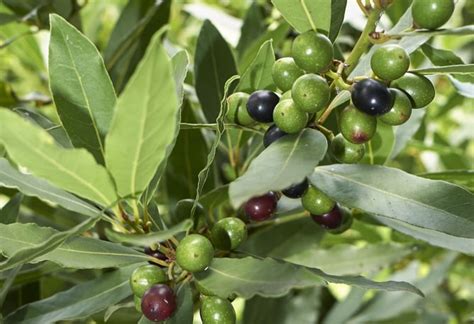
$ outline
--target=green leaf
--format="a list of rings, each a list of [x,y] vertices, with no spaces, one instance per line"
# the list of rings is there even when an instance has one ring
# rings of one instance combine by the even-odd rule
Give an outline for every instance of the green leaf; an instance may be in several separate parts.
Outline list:
[[[72,237],[66,241],[59,247],[30,261],[32,263],[37,263],[43,261],[51,261],[65,268],[82,269],[97,269],[115,267],[119,267],[130,264],[144,262],[149,258],[144,254],[127,247],[101,240],[85,237]],[[4,256],[8,257],[12,255],[18,250],[32,248],[44,242],[50,237],[58,234],[59,232],[51,228],[41,227],[36,224],[17,224],[4,225],[0,224],[0,251]]]
[[[198,182],[196,190],[196,194],[190,216],[192,217],[194,224],[198,224],[198,219],[196,219],[196,211],[197,205],[200,200],[201,194],[207,180],[209,172],[215,159],[218,147],[220,143],[222,135],[225,131],[225,126],[224,119],[228,109],[227,102],[226,98],[229,92],[230,87],[233,85],[234,81],[238,80],[240,76],[234,76],[227,80],[224,86],[223,98],[220,105],[220,110],[216,120],[217,127],[215,137],[207,157],[207,162],[204,168],[199,172],[198,177]]]
[[[14,283],[16,278],[22,267],[22,265],[20,265],[15,268],[11,270],[7,273],[7,277],[3,283],[2,287],[0,289],[0,307],[3,307],[3,305],[10,290]],[[2,320],[3,319],[1,315],[0,316],[0,320]]]
[[[341,28],[344,21],[347,4],[347,0],[332,0],[331,3],[331,23],[329,33],[329,38],[334,42],[339,34]]]
[[[236,47],[238,53],[238,57],[241,57],[244,53],[251,45],[255,40],[257,38],[261,36],[266,30],[265,22],[265,18],[263,14],[263,7],[256,2],[252,2],[245,15],[241,29],[239,41]]]
[[[364,300],[363,298],[366,292],[366,291],[360,288],[353,287],[350,292],[344,300],[340,301],[333,306],[332,306],[330,310],[325,317],[322,324],[333,324],[348,323],[348,321],[357,311],[363,304]]]
[[[0,119],[2,123],[0,130],[0,141],[5,147],[10,157],[17,163],[36,176],[46,179],[53,184],[65,190],[98,203],[105,207],[111,206],[117,199],[113,182],[105,169],[95,161],[90,153],[82,149],[68,149],[58,146],[50,135],[38,126],[32,124],[9,110],[0,109]],[[17,136],[20,129],[22,136]]]
[[[377,129],[375,134],[371,140],[367,143],[366,148],[366,153],[362,161],[362,162],[370,164],[384,164],[387,160],[393,149],[395,141],[394,129],[392,126],[379,122],[377,125]]]
[[[0,271],[7,270],[16,267],[16,266],[30,262],[60,246],[69,238],[80,234],[91,228],[100,218],[90,218],[67,231],[59,232],[47,237],[46,239],[31,246],[25,247],[21,249],[17,249],[10,255],[8,259],[0,263]]]
[[[0,187],[4,187],[18,190],[27,196],[36,197],[46,202],[57,204],[68,210],[92,217],[97,216],[100,212],[97,208],[71,194],[56,187],[44,180],[34,177],[34,176],[21,173],[10,165],[10,164],[6,159],[0,158]]]
[[[456,65],[452,65],[437,67],[424,68],[412,70],[411,72],[415,72],[421,74],[425,74],[429,75],[434,74],[474,74],[474,64],[458,64]]]
[[[297,288],[304,288],[325,285],[326,282],[340,283],[357,286],[369,289],[380,289],[397,291],[404,290],[421,295],[423,294],[416,288],[409,284],[402,282],[375,282],[362,277],[354,276],[334,276],[326,274],[320,270],[316,269],[309,269],[304,267],[267,258],[262,260],[251,257],[247,257],[242,259],[228,258],[218,258],[213,260],[207,270],[195,274],[195,278],[201,286],[221,297],[226,298],[232,294],[235,294],[246,299],[250,298],[256,295],[267,297],[279,297],[287,294],[290,289]]]
[[[352,318],[350,323],[359,323],[378,322],[384,319],[392,318],[401,314],[416,305],[421,299],[420,297],[415,295],[404,292],[393,292],[395,293],[380,292],[362,312],[357,316]],[[456,254],[451,253],[446,255],[442,261],[433,264],[431,272],[424,278],[420,279],[414,281],[414,284],[420,288],[427,295],[433,292],[437,286],[441,284],[451,266],[456,258]]]
[[[168,23],[170,15],[171,0],[143,0],[139,1],[129,0],[122,12],[113,30],[104,53],[106,65],[114,82],[115,88],[121,93],[125,86],[145,54],[147,48],[154,34]]]
[[[21,193],[17,193],[7,202],[0,211],[0,227],[2,223],[3,224],[11,224],[16,222],[19,214],[21,202],[23,198],[23,196]],[[0,163],[1,161],[3,159],[0,159]]]
[[[474,170],[449,170],[449,171],[429,173],[420,174],[419,176],[429,179],[436,180],[441,180],[465,187],[467,189],[472,192],[474,192]]]
[[[26,324],[47,323],[53,323],[68,320],[81,319],[106,309],[106,308],[119,302],[126,298],[132,294],[129,284],[129,278],[136,265],[120,269],[90,281],[77,285],[70,289],[59,293],[48,298],[28,304],[20,308],[5,318],[5,324],[22,323]]]
[[[243,203],[252,197],[260,195],[272,190],[279,190],[284,189],[293,184],[302,181],[304,177],[308,175],[325,155],[327,148],[327,140],[319,131],[311,129],[305,129],[299,134],[285,136],[271,145],[252,161],[247,172],[242,176],[230,184],[229,193],[232,205],[237,208]]]
[[[411,225],[397,220],[375,215],[374,217],[381,223],[398,231],[419,240],[424,241],[434,246],[436,246],[470,255],[474,255],[474,239],[470,238],[457,237],[436,231]]]
[[[420,127],[423,121],[426,114],[426,109],[414,109],[410,118],[407,122],[399,126],[394,127],[395,131],[395,141],[391,152],[388,160],[392,160],[396,158],[406,146],[408,142],[412,139]]]
[[[474,215],[471,210],[474,206],[474,195],[460,187],[444,182],[425,179],[411,175],[400,170],[378,166],[358,165],[333,165],[329,166],[318,167],[310,178],[311,182],[324,192],[337,201],[349,207],[361,209],[365,211],[401,221],[415,226],[433,230],[455,236],[470,238],[474,238]]]
[[[474,25],[468,25],[460,27],[445,29],[440,29],[431,31],[423,30],[411,32],[401,33],[396,33],[390,32],[389,34],[393,36],[408,37],[417,37],[422,36],[429,37],[443,35],[454,35],[465,36],[474,35]]]
[[[331,15],[332,3],[337,1],[319,0],[272,0],[274,5],[281,13],[285,19],[289,23],[299,32],[302,33],[309,30],[318,30],[328,35],[331,28]]]
[[[176,312],[172,317],[165,321],[165,324],[192,324],[193,322],[194,309],[193,308],[193,299],[192,292],[191,288],[189,284],[184,284],[178,288],[177,293],[177,308]]]
[[[166,230],[161,231],[148,234],[127,234],[115,232],[109,229],[105,229],[105,233],[108,239],[114,242],[125,243],[138,246],[147,247],[159,242],[162,242],[169,239],[175,235],[187,231],[191,228],[193,223],[190,219],[187,219],[182,222]]]
[[[274,324],[291,324],[295,323],[302,324],[312,324],[317,323],[321,309],[321,300],[322,296],[320,287],[299,290],[291,291],[288,295],[278,298],[265,298],[258,296],[246,301],[243,316],[243,323]]]
[[[195,55],[195,60],[194,69],[196,93],[201,104],[204,114],[208,121],[214,121],[218,117],[222,99],[225,98],[223,91],[226,81],[237,73],[233,56],[228,44],[209,20],[206,20],[203,25],[199,34]]]
[[[255,91],[264,89],[271,90],[275,89],[272,76],[272,68],[275,61],[275,56],[272,44],[272,40],[268,40],[263,44],[254,60],[242,75],[236,90],[248,93],[251,93]]]
[[[61,17],[57,15],[51,15],[51,38],[49,48],[49,75],[51,89],[58,114],[73,144],[77,147],[85,148],[91,152],[99,163],[104,163],[104,138],[108,130],[113,114],[116,98],[113,86],[105,68],[102,58],[96,47],[78,30]]]
[[[154,37],[143,59],[118,100],[116,112],[106,139],[106,165],[115,180],[118,192],[121,197],[138,194],[144,191],[154,176],[159,166],[163,161],[175,138],[175,134],[179,121],[179,109],[175,83],[173,77],[173,67],[161,43],[162,32],[158,32]]]
[[[311,268],[318,268],[327,273],[338,275],[369,273],[373,271],[376,271],[402,259],[413,252],[410,247],[397,244],[382,244],[372,244],[361,247],[345,244],[338,244],[328,249],[314,248],[304,248],[299,251],[284,258],[285,261]]]

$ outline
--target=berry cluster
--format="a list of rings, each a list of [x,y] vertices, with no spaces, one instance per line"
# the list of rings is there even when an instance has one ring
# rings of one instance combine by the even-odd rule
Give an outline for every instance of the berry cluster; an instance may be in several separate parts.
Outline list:
[[[214,246],[223,251],[229,251],[236,248],[246,240],[247,236],[246,224],[240,219],[232,217],[222,219],[215,223],[210,232],[211,242],[206,236],[199,234],[190,234],[183,238],[174,250],[157,245],[152,248],[146,248],[144,252],[153,258],[149,265],[143,265],[134,270],[130,278],[130,284],[134,297],[136,309],[151,321],[163,321],[173,316],[177,307],[176,296],[173,287],[189,274],[204,271],[212,262],[215,252]],[[231,324],[236,322],[236,315],[230,301],[214,296],[198,286],[201,296],[201,307],[200,312],[203,323],[207,324],[220,323],[227,323]],[[174,262],[179,266],[175,277],[173,273],[167,273],[160,267],[161,262],[168,264]],[[160,252],[164,248],[166,253]],[[155,263],[157,259],[160,263]]]

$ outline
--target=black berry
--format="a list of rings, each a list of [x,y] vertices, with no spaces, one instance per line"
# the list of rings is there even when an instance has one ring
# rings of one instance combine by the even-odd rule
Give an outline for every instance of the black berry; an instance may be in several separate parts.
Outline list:
[[[250,116],[256,121],[264,123],[268,123],[273,121],[273,112],[280,99],[278,95],[271,91],[264,90],[260,90],[253,93],[249,98],[247,104],[247,110]]]
[[[249,218],[255,221],[263,221],[271,217],[276,209],[278,200],[276,195],[273,193],[267,193],[265,195],[253,198],[246,202],[245,207],[244,206],[245,213]]]
[[[381,115],[388,112],[391,108],[392,100],[390,92],[387,86],[380,82],[372,79],[365,79],[354,84],[352,91],[352,101],[355,107],[361,111],[373,116],[377,115]]]
[[[144,253],[152,257],[166,262],[168,258],[162,253],[160,251],[156,250],[154,250],[150,247],[146,247],[144,250]],[[151,261],[149,261],[149,263],[155,265],[155,263]]]
[[[309,185],[307,179],[305,179],[301,182],[293,185],[289,187],[284,190],[282,190],[283,195],[284,195],[289,198],[293,198],[294,199],[302,197],[303,195],[307,190]]]
[[[264,145],[265,148],[280,138],[288,134],[286,133],[279,128],[274,124],[268,128],[264,135],[263,141]]]
[[[142,311],[146,318],[152,321],[164,321],[172,316],[176,308],[176,297],[174,291],[168,286],[163,284],[159,284],[153,286],[148,290],[144,294],[142,299],[141,306]]]

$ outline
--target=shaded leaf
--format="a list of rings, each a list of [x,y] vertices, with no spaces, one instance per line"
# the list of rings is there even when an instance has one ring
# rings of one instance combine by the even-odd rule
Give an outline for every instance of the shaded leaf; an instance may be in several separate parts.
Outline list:
[[[199,34],[195,56],[194,72],[196,93],[201,104],[203,112],[208,121],[215,121],[219,113],[222,99],[225,98],[223,89],[227,80],[237,73],[233,56],[228,44],[222,37],[219,32],[209,20],[206,20],[203,25]]]
[[[6,203],[0,211],[0,227],[2,223],[3,224],[11,224],[16,222],[18,217],[21,203],[23,196],[21,193],[17,193]]]
[[[334,42],[336,39],[339,33],[343,23],[345,15],[347,4],[347,0],[332,0],[331,3],[331,21],[329,33],[329,38]]]
[[[396,158],[406,146],[408,142],[412,139],[420,127],[426,114],[426,109],[414,109],[410,118],[407,122],[399,126],[394,127],[395,133],[395,141],[391,152],[388,160],[392,160]]]
[[[125,243],[138,246],[148,247],[158,242],[162,242],[169,239],[175,235],[184,232],[188,231],[192,226],[192,221],[188,219],[166,230],[161,231],[148,234],[127,234],[115,232],[109,229],[106,229],[106,235],[108,239],[114,242]]]
[[[240,37],[236,49],[239,55],[238,56],[242,56],[246,49],[248,49],[251,44],[266,31],[266,28],[264,20],[263,9],[257,2],[252,2],[245,15],[241,29]]]
[[[99,163],[104,163],[104,138],[108,130],[113,114],[116,98],[113,86],[105,68],[102,58],[95,45],[91,42],[73,26],[61,17],[57,15],[51,15],[51,38],[49,48],[49,75],[51,89],[59,117],[73,144],[77,147],[83,147],[90,151]]]
[[[158,32],[154,37],[143,59],[118,100],[117,107],[106,142],[106,164],[116,183],[118,192],[121,197],[138,194],[144,191],[154,176],[160,164],[165,158],[170,146],[174,142],[175,134],[179,121],[179,109],[175,83],[173,77],[173,68],[164,48],[161,43],[162,32]]]
[[[71,320],[83,318],[101,311],[119,302],[132,294],[129,284],[129,279],[131,274],[137,265],[127,267],[123,268],[90,281],[77,285],[70,289],[59,293],[48,298],[23,306],[5,318],[5,324],[22,323],[28,324],[45,323],[53,323],[64,320]]]
[[[252,197],[260,195],[272,190],[279,190],[284,189],[295,183],[302,181],[304,177],[308,175],[325,155],[327,148],[327,140],[319,131],[311,129],[305,129],[301,133],[284,137],[272,144],[253,160],[245,174],[230,184],[229,190],[229,194],[232,205],[237,208],[243,203]]]
[[[415,72],[421,74],[429,74],[427,75],[434,74],[474,74],[474,64],[459,64],[455,65],[450,65],[438,67],[434,67],[424,68],[412,70],[412,72]]]
[[[58,146],[50,135],[43,129],[26,121],[21,117],[6,109],[0,109],[0,118],[3,124],[0,130],[0,141],[5,147],[9,155],[15,162],[24,167],[30,172],[39,177],[44,178],[58,187],[108,207],[117,200],[114,185],[107,171],[95,161],[90,153],[82,149],[68,149]],[[22,129],[22,136],[17,136],[18,129]]]
[[[310,177],[311,182],[335,200],[349,207],[361,209],[365,211],[401,221],[412,225],[429,229],[455,236],[474,238],[474,215],[471,210],[474,206],[474,195],[460,187],[444,182],[424,179],[411,175],[400,170],[378,166],[358,165],[334,165],[316,168],[315,172]]]
[[[177,293],[177,308],[176,312],[172,317],[165,321],[166,324],[192,324],[193,322],[194,309],[193,308],[193,298],[191,288],[189,284],[184,284],[178,288]]]
[[[97,269],[113,267],[119,267],[134,263],[144,262],[149,258],[144,254],[136,251],[130,248],[100,240],[86,237],[72,237],[53,250],[30,261],[32,263],[37,263],[43,261],[51,261],[63,267],[78,269]],[[17,224],[4,225],[0,224],[0,251],[4,256],[8,257],[12,255],[18,250],[34,247],[46,241],[48,238],[58,234],[59,232],[51,228],[41,227],[36,224]]]

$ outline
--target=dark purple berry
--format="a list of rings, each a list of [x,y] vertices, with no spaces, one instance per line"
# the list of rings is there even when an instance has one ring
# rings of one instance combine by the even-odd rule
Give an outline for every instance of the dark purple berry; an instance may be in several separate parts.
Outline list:
[[[264,90],[260,90],[253,93],[249,98],[247,104],[247,110],[250,116],[255,120],[259,122],[266,123],[273,122],[273,112],[280,99],[278,95],[271,91]]]
[[[308,182],[306,178],[301,182],[293,185],[284,190],[282,190],[283,195],[284,195],[289,198],[293,198],[294,199],[302,197],[308,188]]]
[[[264,142],[264,146],[265,148],[280,138],[288,134],[286,133],[279,128],[274,124],[268,128],[264,135],[263,142]]]
[[[150,247],[145,247],[144,252],[146,254],[152,257],[166,262],[168,258],[162,253],[161,252],[157,250],[154,250]],[[149,263],[155,265],[157,264],[149,260],[148,264]]]
[[[166,320],[172,316],[176,308],[176,297],[174,292],[169,286],[162,284],[152,286],[149,290],[148,289],[145,293],[142,298],[141,309],[145,317],[151,321],[157,322]]]
[[[273,193],[267,193],[265,195],[253,198],[246,202],[245,207],[244,206],[245,213],[249,218],[255,221],[263,221],[271,217],[276,209],[278,200],[276,195]]]
[[[355,83],[352,89],[352,101],[355,107],[361,111],[373,116],[384,114],[391,110],[392,102],[391,93],[386,85],[373,79],[365,79],[356,83]]]
[[[342,225],[343,221],[343,215],[338,205],[334,205],[336,206],[329,212],[325,214],[321,215],[312,215],[312,219],[322,227],[328,229],[336,229],[340,227]]]

